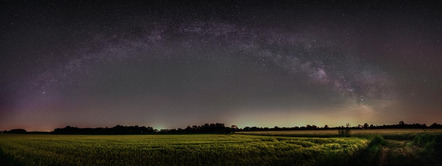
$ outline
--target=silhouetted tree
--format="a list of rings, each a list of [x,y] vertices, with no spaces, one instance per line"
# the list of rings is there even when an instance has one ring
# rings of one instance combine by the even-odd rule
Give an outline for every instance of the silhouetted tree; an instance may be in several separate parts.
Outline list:
[[[442,125],[441,124],[434,123],[428,127],[432,128],[442,128]]]
[[[14,129],[10,130],[6,133],[17,134],[23,134],[27,133],[27,131],[23,129]]]
[[[368,123],[364,123],[363,127],[365,128],[363,129],[368,129],[369,126]]]
[[[400,121],[399,124],[400,127],[406,126],[405,125],[404,121]]]
[[[350,124],[348,123],[347,122],[345,129],[342,125],[338,130],[338,135],[342,137],[349,137],[351,132]]]
[[[316,125],[312,125],[311,128],[312,129],[317,129],[317,126]]]

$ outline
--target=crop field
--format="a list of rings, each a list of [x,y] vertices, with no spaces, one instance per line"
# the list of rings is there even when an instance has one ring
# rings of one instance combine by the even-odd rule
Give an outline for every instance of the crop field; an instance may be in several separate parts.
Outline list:
[[[226,135],[216,134],[172,135],[70,135],[0,134],[0,165],[417,165],[421,164],[428,165],[438,165],[442,164],[440,156],[442,137],[439,130],[426,131],[422,132],[415,130],[394,130],[352,131],[357,136],[347,137],[319,137],[325,135],[333,135],[332,130],[322,131],[297,131],[253,132]],[[383,136],[395,136],[385,140]],[[313,137],[312,133],[319,136]],[[300,137],[303,133],[306,137]]]
[[[237,135],[130,135],[98,136],[70,135],[5,135],[0,135],[0,146],[4,162],[27,165],[276,165],[321,165],[325,163],[345,163],[360,151],[368,146],[369,140],[361,138],[304,138]]]
[[[363,154],[363,156],[358,156],[356,160],[362,162],[357,165],[370,163],[376,165],[442,165],[442,159],[439,157],[442,156],[442,129],[355,129],[351,130],[351,137],[365,138],[370,140],[370,144]],[[273,137],[276,136],[296,137],[325,138],[336,138],[338,135],[338,131],[334,129],[329,130],[302,130],[280,131],[253,131],[237,132],[237,134],[246,135],[257,135]]]

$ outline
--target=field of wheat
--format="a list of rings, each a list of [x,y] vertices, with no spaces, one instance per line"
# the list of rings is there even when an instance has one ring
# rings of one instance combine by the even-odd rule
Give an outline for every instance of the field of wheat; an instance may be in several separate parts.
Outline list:
[[[337,130],[274,131],[239,132],[235,134],[198,134],[176,135],[73,135],[37,134],[0,134],[0,165],[441,165],[442,161],[438,156],[442,155],[442,130],[402,129],[378,129],[374,130],[351,130],[351,137],[337,137]]]
[[[368,146],[369,140],[361,138],[310,138],[276,137],[244,135],[104,135],[91,135],[87,136],[83,135],[16,135],[2,134],[0,138],[0,147],[3,158],[11,164],[34,165],[276,165],[321,165],[325,163],[346,163],[360,151]]]

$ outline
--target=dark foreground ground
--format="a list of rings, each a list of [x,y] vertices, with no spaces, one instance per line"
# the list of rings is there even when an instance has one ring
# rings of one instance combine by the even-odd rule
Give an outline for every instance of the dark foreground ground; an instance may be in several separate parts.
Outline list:
[[[0,135],[0,165],[442,165],[441,153],[442,131],[438,130],[367,130],[353,131],[352,137],[339,137],[335,136],[336,131],[286,131],[264,132],[245,132],[228,135],[202,134],[188,135],[32,135],[6,134]]]

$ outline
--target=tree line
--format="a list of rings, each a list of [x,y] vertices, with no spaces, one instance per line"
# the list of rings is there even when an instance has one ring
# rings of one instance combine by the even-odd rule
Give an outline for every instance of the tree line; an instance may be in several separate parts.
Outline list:
[[[153,129],[153,127],[147,126],[149,127],[141,126],[124,126],[118,125],[114,127],[110,128],[80,128],[68,126],[64,128],[58,128],[53,131],[54,134],[117,134],[121,135],[128,134],[195,134],[199,133],[204,134],[227,134],[235,132],[230,127],[226,127],[223,123],[212,123],[210,124],[206,124],[198,126],[194,125],[193,127],[188,126],[184,129],[180,128],[176,129],[160,129],[162,130]]]
[[[121,135],[128,134],[150,134],[155,133],[155,131],[152,127],[138,126],[127,126],[117,125],[111,128],[82,128],[67,126],[64,128],[57,128],[51,133],[58,134],[117,134]]]
[[[336,127],[330,127],[327,125],[322,126],[324,127],[319,127],[315,125],[309,125],[298,127],[299,126],[291,127],[280,127],[276,126],[272,128],[266,127],[250,127],[238,128],[235,124],[230,127],[226,127],[224,123],[215,123],[200,125],[187,126],[186,128],[168,129],[161,129],[159,130],[149,126],[127,126],[117,125],[113,127],[109,128],[108,127],[102,128],[82,128],[67,126],[63,128],[57,128],[50,132],[28,132],[23,129],[14,129],[7,131],[6,130],[0,133],[20,134],[29,133],[37,133],[70,134],[116,134],[120,135],[129,134],[228,134],[233,133],[237,131],[274,131],[297,130],[326,130],[347,128],[354,129],[422,129],[427,128],[442,129],[442,124],[434,123],[429,126],[425,124],[421,124],[417,123],[407,124],[403,122],[405,121],[401,121],[397,124],[387,125],[376,125],[366,123],[362,125],[352,126],[347,125],[346,127],[342,126]]]
[[[276,126],[272,128],[266,127],[249,127],[247,126],[241,129],[236,130],[239,131],[277,131],[298,130],[323,130],[340,129],[344,128],[357,129],[423,129],[427,128],[442,129],[442,124],[434,123],[429,126],[428,127],[425,123],[419,124],[421,123],[415,123],[407,124],[403,122],[405,121],[401,121],[397,124],[387,125],[375,125],[366,123],[357,125],[358,126],[352,126],[346,125],[346,127],[342,126],[334,127],[330,127],[327,125],[322,126],[324,127],[315,126],[317,125],[312,125],[289,127],[280,127]]]

